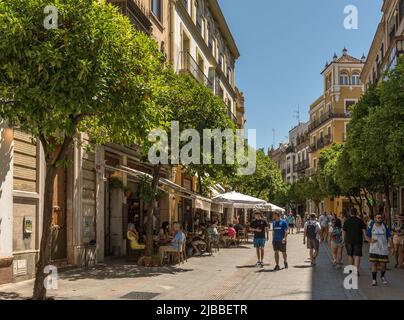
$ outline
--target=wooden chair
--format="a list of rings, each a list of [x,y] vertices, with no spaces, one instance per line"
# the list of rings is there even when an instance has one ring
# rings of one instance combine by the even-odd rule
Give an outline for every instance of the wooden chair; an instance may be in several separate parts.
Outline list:
[[[237,239],[239,244],[241,244],[245,242],[248,242],[248,240],[246,240],[246,234],[245,230],[239,230],[237,234]]]
[[[186,246],[186,242],[184,241],[177,241],[178,249],[178,251],[174,252],[167,252],[167,253],[170,257],[174,257],[176,262],[178,261],[178,264],[185,263],[185,260],[187,263]]]

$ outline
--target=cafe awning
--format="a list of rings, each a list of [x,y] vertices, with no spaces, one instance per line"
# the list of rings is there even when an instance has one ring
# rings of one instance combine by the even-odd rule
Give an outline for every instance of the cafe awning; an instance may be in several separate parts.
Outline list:
[[[159,189],[163,191],[167,191],[161,188],[161,186],[165,186],[173,190],[178,194],[183,197],[192,199],[192,193],[188,191],[188,190],[173,182],[169,180],[164,178],[160,178],[159,181]],[[106,169],[113,170],[111,171],[116,171],[128,174],[128,175],[133,177],[138,178],[146,177],[151,180],[153,179],[153,176],[147,173],[121,165],[117,167],[110,166],[106,165]]]
[[[211,211],[211,208],[212,200],[199,196],[196,195],[195,197],[194,204],[195,209],[198,209],[203,210],[209,212]]]

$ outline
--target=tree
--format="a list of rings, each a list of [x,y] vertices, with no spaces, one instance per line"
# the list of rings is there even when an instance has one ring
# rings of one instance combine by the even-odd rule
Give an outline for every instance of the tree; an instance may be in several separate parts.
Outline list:
[[[256,150],[256,170],[252,175],[244,176],[236,176],[238,175],[229,176],[225,184],[228,188],[238,192],[246,194],[269,201],[282,193],[284,186],[281,174],[274,161],[270,157],[266,155],[263,149]]]
[[[318,215],[320,212],[320,204],[323,199],[326,195],[323,191],[320,186],[319,180],[317,176],[313,176],[313,177],[305,179],[304,182],[304,191],[307,196],[308,199],[314,202]]]
[[[161,55],[155,42],[144,34],[134,31],[129,20],[118,13],[116,8],[95,0],[67,0],[54,2],[58,10],[58,27],[54,29],[44,29],[44,9],[50,2],[43,0],[0,0],[0,116],[11,125],[19,127],[39,140],[45,153],[46,173],[44,197],[43,224],[39,258],[36,267],[36,276],[33,295],[33,299],[46,299],[44,267],[49,264],[51,240],[50,236],[53,187],[57,167],[66,163],[68,151],[76,143],[80,143],[81,132],[88,133],[95,143],[115,142],[127,145],[143,141],[154,124],[164,122],[164,110],[157,110],[153,98],[166,88],[164,67],[161,62]]]
[[[160,127],[162,135],[166,135],[167,139],[166,144],[160,144],[161,140],[154,147],[149,141],[142,146],[144,153],[154,153],[161,155],[156,157],[153,172],[153,179],[151,189],[156,195],[160,177],[160,171],[162,164],[160,160],[162,152],[168,154],[166,166],[180,166],[192,174],[197,174],[199,178],[200,186],[202,186],[202,180],[209,181],[230,172],[235,173],[233,164],[213,164],[214,152],[208,158],[208,164],[203,163],[206,156],[203,151],[203,131],[206,129],[229,130],[234,139],[235,126],[227,114],[227,108],[221,99],[213,95],[211,90],[188,75],[184,74],[177,75],[170,71],[170,86],[158,102],[169,110],[167,120],[172,126],[177,121],[178,138],[179,140],[178,151],[181,149],[181,155],[189,157],[189,161],[184,162],[182,157],[179,159],[173,148],[174,138],[168,132],[170,128],[167,126]],[[150,201],[148,208],[146,255],[152,255],[153,249],[153,243],[152,239],[153,231],[152,219],[156,205],[156,197]],[[191,129],[198,137],[199,141],[194,141],[192,137],[185,137],[188,139],[180,139],[181,132]],[[191,148],[184,154],[182,150],[193,142],[196,148]],[[226,149],[225,141],[221,140],[220,144],[224,153]]]
[[[403,181],[404,136],[403,132],[404,124],[403,110],[404,100],[403,92],[404,82],[404,58],[400,57],[396,68],[386,74],[386,79],[376,86],[369,89],[352,110],[352,119],[349,126],[348,135],[346,146],[353,169],[359,173],[361,177],[372,190],[380,189],[384,193],[386,200],[385,212],[390,215],[391,209],[390,194],[393,187],[400,185]]]

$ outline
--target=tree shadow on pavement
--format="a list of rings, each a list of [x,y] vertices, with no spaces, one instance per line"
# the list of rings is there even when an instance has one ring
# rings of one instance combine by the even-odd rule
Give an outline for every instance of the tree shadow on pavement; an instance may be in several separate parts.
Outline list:
[[[99,265],[88,269],[79,269],[67,271],[59,274],[60,279],[70,281],[75,281],[85,279],[98,279],[96,280],[111,279],[135,278],[152,277],[156,277],[164,274],[168,274],[172,275],[180,273],[189,272],[194,271],[191,269],[184,269],[173,266],[156,267],[148,268],[143,267],[133,264],[124,263],[120,264]]]
[[[26,299],[26,298],[22,296],[18,293],[14,292],[0,292],[0,300],[22,300]]]

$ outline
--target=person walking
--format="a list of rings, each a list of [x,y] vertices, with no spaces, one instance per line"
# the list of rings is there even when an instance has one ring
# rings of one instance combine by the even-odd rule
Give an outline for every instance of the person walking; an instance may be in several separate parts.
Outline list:
[[[361,258],[363,255],[363,242],[366,237],[367,226],[358,216],[358,212],[356,208],[353,208],[350,216],[346,220],[343,227],[343,237],[348,257],[349,265],[356,267],[359,277],[359,274]]]
[[[287,219],[288,227],[288,233],[290,234],[294,234],[294,230],[296,222],[295,219],[295,215],[294,217],[293,213],[290,213]]]
[[[396,268],[404,268],[404,254],[403,256],[404,250],[404,217],[403,215],[399,215],[394,219],[393,228],[393,236],[394,254],[396,261],[395,269]]]
[[[304,235],[303,244],[306,244],[306,237],[307,239],[307,247],[310,251],[311,266],[315,266],[316,264],[316,259],[318,255],[319,251],[321,235],[321,227],[319,223],[316,219],[316,215],[314,213],[310,215],[310,219],[305,223],[304,230]]]
[[[250,231],[254,232],[254,246],[256,249],[257,256],[258,260],[256,266],[261,267],[265,266],[264,265],[264,251],[266,243],[267,237],[266,239],[268,225],[266,221],[267,220],[264,220],[260,212],[256,211],[254,213],[254,220],[251,222],[250,227]]]
[[[288,226],[287,222],[281,219],[279,213],[274,213],[273,218],[274,218],[273,225],[273,247],[275,254],[275,259],[276,265],[273,271],[279,271],[280,269],[279,263],[280,257],[280,251],[283,255],[284,265],[285,269],[288,269],[287,254],[287,244],[288,230]]]
[[[329,226],[330,221],[328,216],[325,212],[321,214],[319,218],[319,222],[321,227],[321,242],[324,242],[328,240]]]
[[[333,258],[333,266],[338,268],[342,266],[343,265],[342,260],[343,246],[344,248],[343,237],[343,233],[341,220],[335,217],[332,221],[332,225],[330,234],[329,239],[330,246],[332,250]]]
[[[387,285],[388,283],[385,276],[386,274],[387,263],[389,263],[389,247],[390,251],[394,252],[392,244],[392,235],[391,231],[384,222],[384,218],[383,214],[377,214],[374,222],[372,222],[367,231],[367,239],[370,244],[369,253],[369,259],[372,265],[372,286],[377,286],[377,275],[379,267],[381,271],[381,279],[383,284]]]
[[[297,234],[299,234],[302,227],[302,218],[300,214],[297,214],[296,219],[296,229]]]

